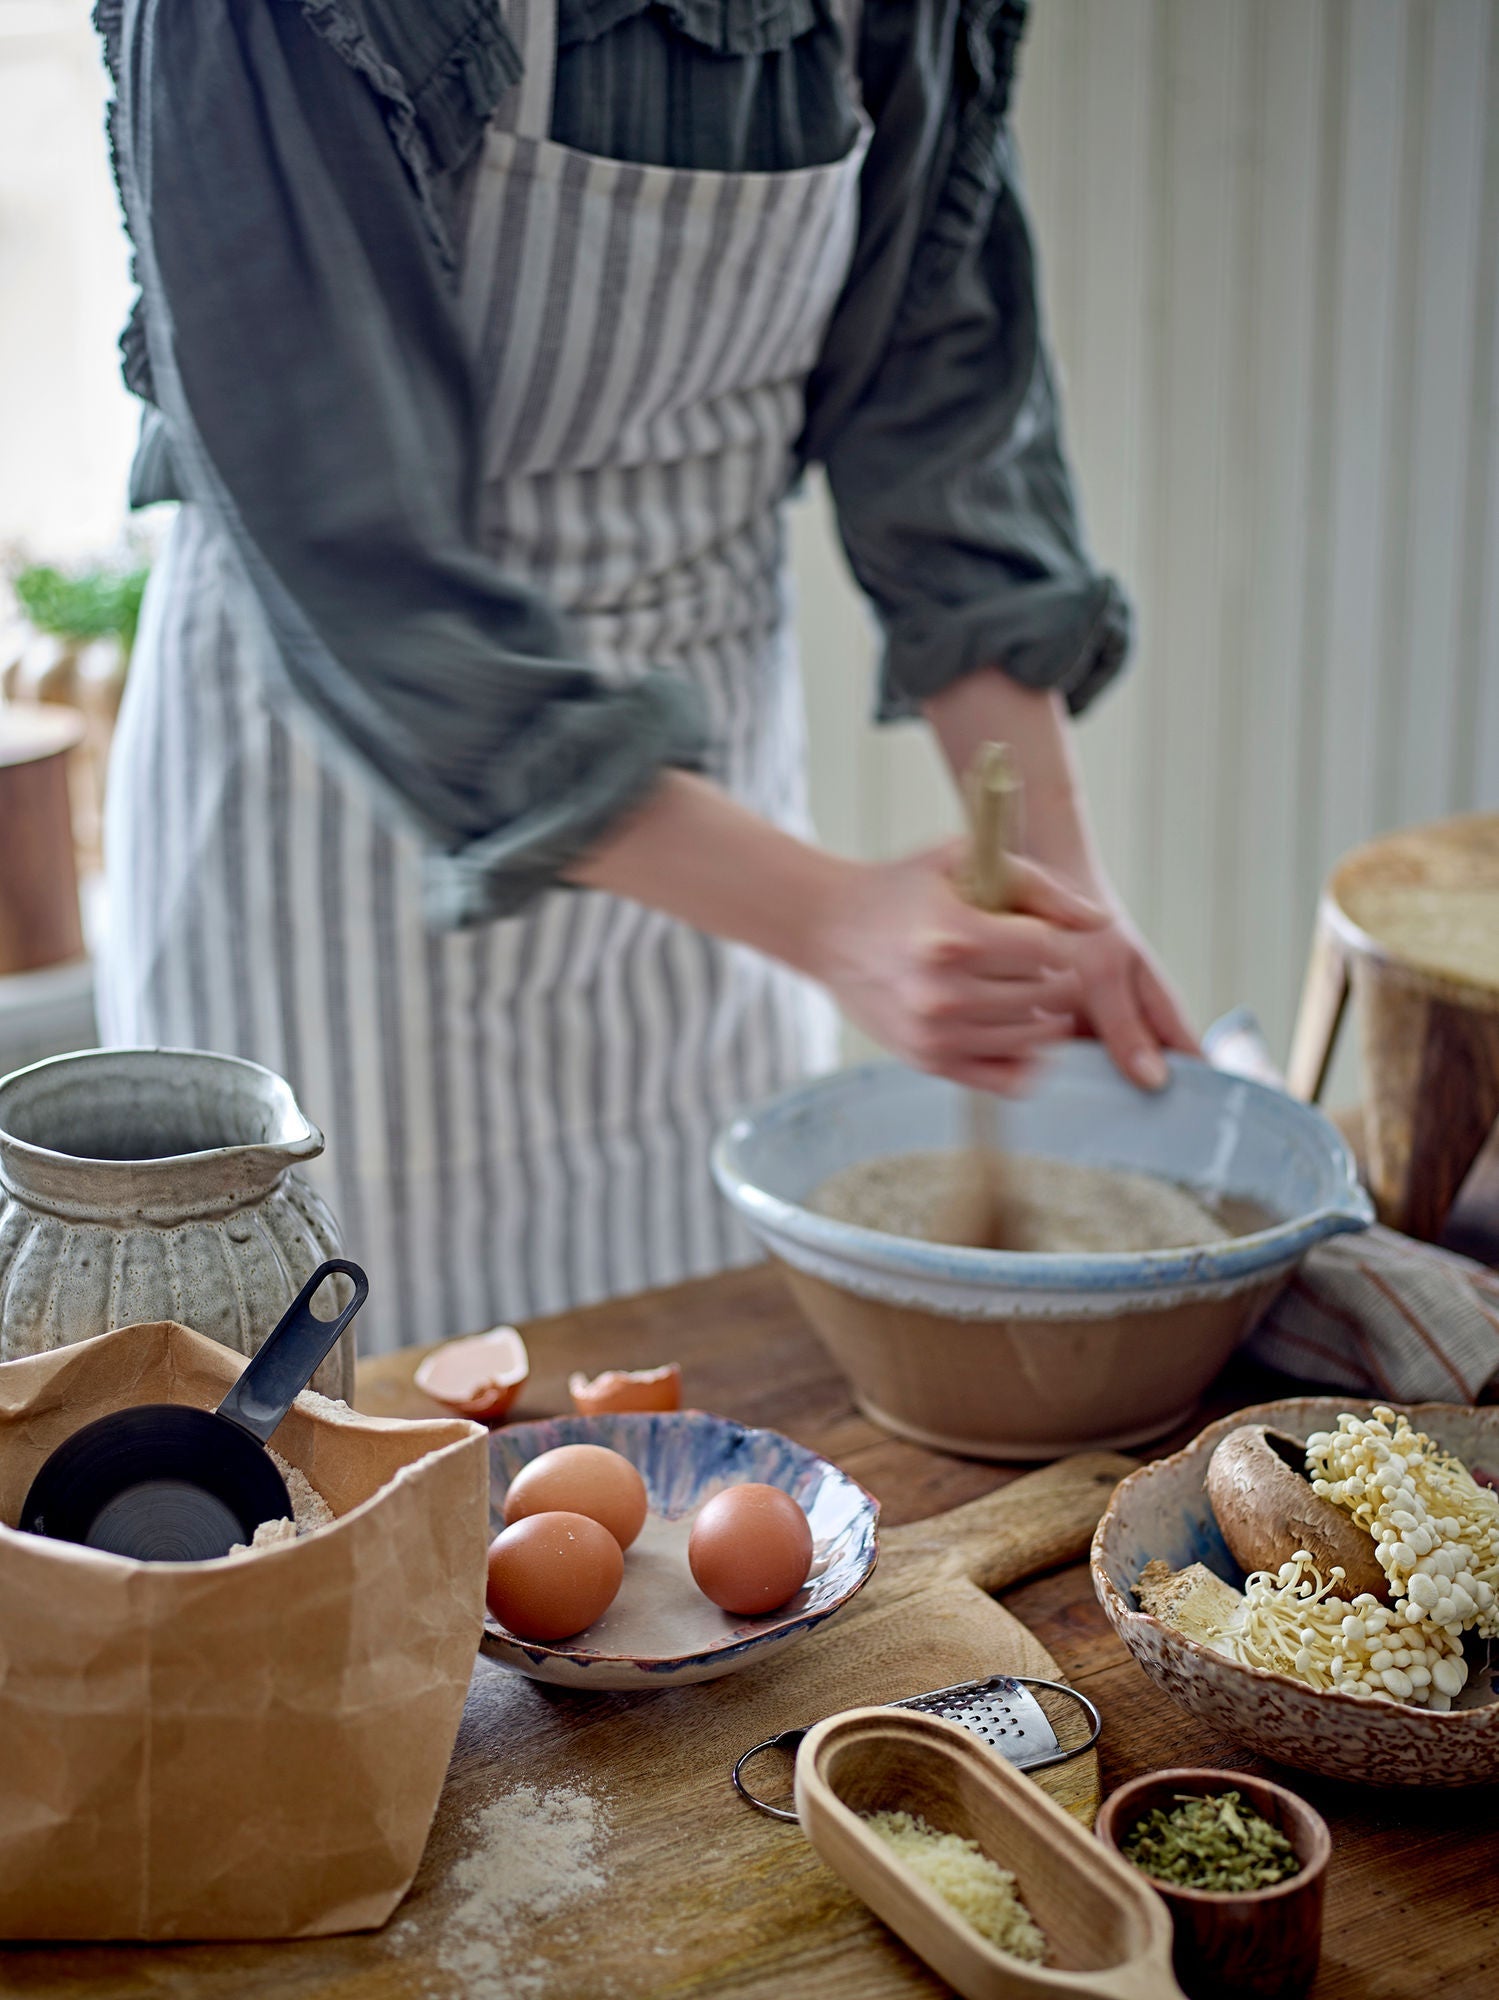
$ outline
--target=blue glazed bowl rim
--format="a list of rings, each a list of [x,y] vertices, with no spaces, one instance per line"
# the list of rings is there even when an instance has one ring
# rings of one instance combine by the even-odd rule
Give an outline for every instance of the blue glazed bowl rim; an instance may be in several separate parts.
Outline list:
[[[790,1122],[812,1108],[833,1077],[844,1086],[859,1078],[874,1082],[905,1067],[890,1059],[877,1059],[811,1079],[738,1114],[716,1138],[711,1153],[712,1172],[723,1195],[754,1225],[830,1258],[884,1272],[970,1286],[975,1290],[1112,1292],[1239,1279],[1296,1261],[1313,1245],[1335,1234],[1364,1230],[1376,1220],[1371,1199],[1358,1181],[1351,1152],[1337,1129],[1318,1110],[1247,1078],[1216,1071],[1199,1060],[1169,1053],[1167,1062],[1175,1077],[1213,1076],[1263,1102],[1271,1119],[1316,1125],[1325,1141],[1335,1196],[1317,1209],[1223,1244],[1134,1253],[1017,1253],[944,1245],[897,1237],[821,1215],[749,1181],[740,1164],[743,1146],[768,1126]],[[1077,1066],[1088,1045],[1073,1043],[1062,1058]]]
[[[832,1600],[768,1624],[734,1641],[678,1654],[652,1655],[611,1654],[568,1644],[521,1640],[498,1625],[486,1611],[485,1639],[536,1665],[562,1660],[582,1669],[632,1667],[647,1675],[672,1676],[701,1665],[725,1665],[769,1643],[788,1643],[840,1611],[867,1583],[877,1567],[880,1502],[861,1483],[834,1462],[778,1432],[700,1410],[688,1409],[674,1412],[622,1412],[588,1416],[565,1413],[506,1426],[491,1433],[488,1449],[493,1470],[504,1447],[520,1439],[537,1446],[520,1457],[519,1465],[557,1445],[572,1443],[609,1443],[621,1433],[659,1426],[716,1430],[728,1441],[766,1439],[801,1463],[801,1469],[830,1475],[856,1499],[850,1523],[859,1539],[845,1555],[851,1574],[849,1583]]]

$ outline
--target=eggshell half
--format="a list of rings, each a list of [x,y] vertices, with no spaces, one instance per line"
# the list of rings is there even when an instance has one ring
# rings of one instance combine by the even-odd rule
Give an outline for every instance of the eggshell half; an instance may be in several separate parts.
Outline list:
[[[486,1333],[446,1342],[424,1359],[415,1372],[414,1382],[423,1392],[459,1414],[477,1420],[496,1420],[512,1406],[530,1372],[527,1351],[517,1329],[505,1325]]]
[[[587,1416],[625,1412],[674,1412],[681,1408],[682,1378],[680,1364],[672,1363],[655,1369],[636,1371],[610,1370],[590,1379],[578,1371],[569,1376],[569,1392],[577,1412]]]

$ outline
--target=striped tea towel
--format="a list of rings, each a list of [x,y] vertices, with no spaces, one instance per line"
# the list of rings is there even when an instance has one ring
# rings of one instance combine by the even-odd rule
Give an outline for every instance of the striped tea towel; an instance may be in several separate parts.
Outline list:
[[[1499,1274],[1469,1259],[1376,1226],[1363,1233],[1332,1238],[1312,1250],[1257,1327],[1245,1350],[1252,1359],[1301,1379],[1399,1402],[1428,1400],[1474,1402],[1499,1373]]]
[[[1363,1233],[1331,1238],[1311,1251],[1249,1339],[1245,1352],[1265,1365],[1304,1380],[1403,1402],[1426,1400],[1475,1402],[1499,1374],[1499,1274],[1472,1260],[1376,1226]],[[1204,1053],[1214,1066],[1283,1089],[1283,1079],[1270,1056],[1252,1010],[1240,1007],[1213,1024],[1203,1038]]]

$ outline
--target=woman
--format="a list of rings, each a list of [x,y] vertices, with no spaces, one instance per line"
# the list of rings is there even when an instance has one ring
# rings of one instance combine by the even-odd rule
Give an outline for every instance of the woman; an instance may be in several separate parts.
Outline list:
[[[132,497],[185,501],[151,588],[115,757],[108,836],[113,935],[102,980],[108,1038],[215,1046],[282,1070],[329,1135],[333,1203],[384,1304],[377,1344],[432,1338],[713,1269],[743,1252],[708,1183],[708,1140],[732,1108],[833,1060],[834,1003],[898,1054],[965,1083],[1010,1090],[1060,1035],[1096,1032],[1142,1086],[1163,1081],[1162,1046],[1191,1046],[1180,1012],[1107,887],[1089,838],[1066,726],[1123,661],[1127,607],[1086,558],[1063,456],[1004,115],[1020,7],[968,0],[227,0],[102,0],[119,178],[143,296],[124,340],[127,378],[148,404]],[[991,736],[1015,745],[1028,791],[1030,860],[1017,870],[1018,914],[985,918],[961,905],[945,853],[874,866],[836,860],[811,844],[779,505],[808,462],[825,464],[852,564],[885,625],[881,715],[926,715],[955,771]]]

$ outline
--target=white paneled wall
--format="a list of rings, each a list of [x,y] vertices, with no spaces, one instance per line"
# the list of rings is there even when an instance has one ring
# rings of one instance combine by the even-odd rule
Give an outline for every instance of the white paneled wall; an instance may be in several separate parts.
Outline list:
[[[1335,855],[1381,827],[1499,801],[1499,0],[1036,0],[1016,103],[1075,455],[1096,547],[1136,596],[1141,631],[1134,669],[1080,730],[1095,813],[1119,886],[1172,965],[1198,1019],[1248,998],[1284,1051],[1318,884]],[[134,418],[115,371],[114,341],[126,297],[124,256],[99,128],[104,86],[80,0],[0,0],[0,362],[0,542],[23,535],[37,553],[69,555],[114,539]],[[888,855],[954,825],[946,781],[919,730],[868,727],[872,637],[813,491],[795,526],[819,817],[827,838],[846,851]]]
[[[1199,1021],[1241,999],[1255,1004],[1276,1048],[1285,1051],[1319,883],[1337,854],[1381,828],[1499,802],[1499,4],[1494,0],[1036,0],[1016,104],[1075,459],[1097,550],[1133,591],[1140,621],[1135,667],[1080,728],[1095,815],[1120,888],[1171,964]],[[820,818],[830,839],[851,852],[890,853],[953,825],[953,805],[919,730],[876,732],[866,724],[870,645],[814,495],[796,522]]]

